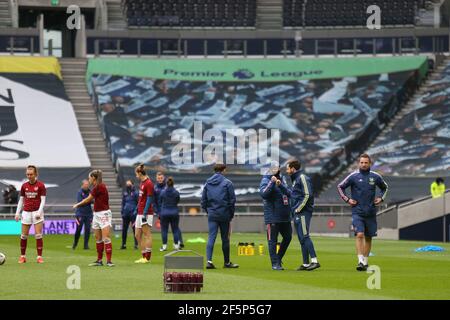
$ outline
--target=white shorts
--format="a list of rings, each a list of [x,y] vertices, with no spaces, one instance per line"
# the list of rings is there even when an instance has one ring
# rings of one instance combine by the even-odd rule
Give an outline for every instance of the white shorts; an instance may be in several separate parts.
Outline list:
[[[141,229],[143,225],[149,225],[151,228],[153,224],[153,215],[147,215],[147,221],[145,222],[142,221],[143,217],[143,215],[137,215],[136,218],[135,224],[135,228]]]
[[[28,212],[23,210],[21,218],[21,223],[27,225],[33,225],[38,224],[44,221],[43,213],[37,220],[37,217],[38,211]]]
[[[103,229],[107,227],[112,227],[112,212],[109,210],[105,210],[107,211],[94,212],[93,222],[92,225],[92,229]]]

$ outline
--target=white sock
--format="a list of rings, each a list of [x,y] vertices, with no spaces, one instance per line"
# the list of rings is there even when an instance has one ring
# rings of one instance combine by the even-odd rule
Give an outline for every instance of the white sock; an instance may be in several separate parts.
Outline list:
[[[364,257],[363,260],[364,265],[368,265],[368,257]]]
[[[303,264],[304,267],[308,267],[310,265],[308,264]]]
[[[163,249],[166,249],[167,247],[166,243],[165,245],[164,243],[162,246]]]
[[[363,263],[364,265],[364,256],[359,254],[358,255],[358,261],[359,263]]]
[[[311,258],[311,262],[314,263],[318,263],[317,257],[315,258]]]
[[[214,262],[210,261],[206,261],[211,264]]]

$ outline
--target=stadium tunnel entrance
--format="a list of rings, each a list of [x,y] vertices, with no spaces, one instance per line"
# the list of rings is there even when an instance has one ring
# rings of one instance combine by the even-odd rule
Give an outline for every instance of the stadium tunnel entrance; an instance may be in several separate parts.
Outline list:
[[[76,29],[67,29],[67,21],[71,14],[66,13],[66,8],[62,7],[49,8],[23,7],[19,7],[19,14],[20,28],[36,28],[38,23],[38,18],[42,13],[44,20],[44,55],[49,56],[62,57],[66,58],[75,57],[75,42],[77,31]],[[93,29],[95,21],[95,9],[87,8],[81,8],[81,14],[84,15],[86,23],[86,28]]]

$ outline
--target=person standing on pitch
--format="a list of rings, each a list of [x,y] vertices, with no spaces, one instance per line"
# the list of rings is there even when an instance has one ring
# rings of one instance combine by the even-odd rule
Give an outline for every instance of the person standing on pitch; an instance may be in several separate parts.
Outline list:
[[[289,190],[280,173],[280,168],[278,164],[273,164],[261,181],[259,190],[263,200],[264,214],[264,220],[267,227],[267,236],[269,252],[273,270],[284,270],[282,266],[282,259],[292,239],[292,231],[290,219]],[[278,236],[280,233],[282,237],[282,241],[278,253],[276,249],[278,241]]]
[[[155,197],[155,207],[154,205],[155,212],[158,216],[160,218],[161,205],[160,196],[162,190],[166,188],[167,184],[167,180],[165,176],[162,172],[157,172],[156,175],[156,183],[154,187]],[[179,242],[179,248],[183,250],[184,246],[181,229],[179,227],[178,229],[177,234]]]
[[[94,210],[93,225],[94,233],[96,240],[97,256],[97,260],[88,266],[95,267],[103,266],[103,253],[106,252],[107,261],[106,266],[113,267],[116,265],[111,261],[113,251],[111,238],[112,220],[112,213],[109,207],[109,193],[107,188],[103,181],[103,174],[101,170],[94,170],[89,173],[88,179],[93,188],[88,197],[74,205],[73,208],[76,209],[94,201]]]
[[[45,263],[42,257],[43,247],[44,208],[46,201],[46,189],[45,184],[38,180],[38,170],[36,166],[30,165],[26,169],[26,176],[28,181],[23,184],[21,188],[19,202],[16,210],[15,219],[17,223],[20,220],[22,224],[20,242],[20,248],[21,254],[18,263],[21,264],[26,263],[26,257],[27,241],[32,224],[34,226],[37,254],[36,262],[40,264]]]
[[[352,224],[356,234],[356,247],[358,259],[358,264],[356,269],[359,271],[366,271],[368,267],[368,258],[371,250],[372,242],[372,237],[377,236],[376,206],[380,204],[385,199],[388,189],[388,185],[378,173],[370,170],[371,160],[369,154],[362,154],[359,158],[359,170],[355,171],[347,176],[338,186],[338,191],[342,199],[352,207]],[[349,187],[351,188],[351,197],[348,197],[344,191]],[[381,194],[377,197],[376,190],[376,186],[381,190]]]
[[[173,246],[175,250],[180,250],[180,244],[178,236],[180,234],[179,229],[179,220],[180,220],[178,204],[180,200],[180,195],[178,191],[174,188],[174,181],[172,177],[167,178],[167,187],[162,190],[159,196],[160,205],[160,209],[159,214],[161,222],[161,226],[162,246],[159,251],[167,251],[168,234],[169,224],[171,227],[174,239],[174,244]]]
[[[214,245],[219,228],[222,240],[222,249],[224,257],[224,268],[238,268],[239,266],[230,261],[230,223],[234,216],[236,199],[234,189],[232,182],[224,177],[226,165],[217,163],[214,167],[215,174],[207,180],[202,192],[201,206],[206,212],[208,216],[208,226],[209,230],[207,248],[207,269],[215,269],[212,259]]]
[[[127,235],[129,226],[131,225],[133,232],[134,244],[134,248],[137,249],[138,245],[137,239],[135,237],[135,226],[134,226],[136,218],[135,212],[138,204],[139,194],[136,189],[132,180],[126,180],[126,190],[124,190],[122,197],[122,205],[121,209],[122,223],[122,244],[120,249],[122,250],[126,249]]]
[[[309,234],[310,230],[310,225],[313,213],[314,205],[314,197],[311,179],[301,171],[301,163],[297,160],[292,160],[287,163],[286,171],[291,176],[292,184],[290,192],[291,211],[293,215],[295,228],[301,245],[303,260],[303,264],[296,270],[301,271],[311,271],[320,267],[315,250],[314,246]],[[311,263],[308,261],[311,256]]]
[[[136,177],[141,181],[139,189],[139,196],[138,205],[136,209],[135,236],[141,248],[142,257],[134,262],[143,264],[149,263],[151,259],[153,239],[151,229],[153,225],[153,209],[154,187],[153,183],[147,174],[144,164],[139,164],[135,169]]]
[[[76,209],[76,220],[77,226],[76,231],[74,237],[74,241],[72,249],[76,250],[81,233],[83,227],[84,225],[84,249],[87,250],[89,249],[89,241],[91,229],[91,226],[93,218],[93,213],[91,203],[87,204]],[[82,182],[81,188],[77,194],[77,202],[80,202],[89,197],[90,192],[89,185],[89,181],[85,179]]]

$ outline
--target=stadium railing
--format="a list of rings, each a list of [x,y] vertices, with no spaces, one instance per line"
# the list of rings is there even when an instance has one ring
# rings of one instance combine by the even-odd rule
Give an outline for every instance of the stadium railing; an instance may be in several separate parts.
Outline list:
[[[442,197],[434,198],[430,196],[423,197],[410,201],[392,206],[378,212],[377,217],[380,230],[381,229],[399,229],[408,227],[418,223],[420,223],[440,217],[443,219],[443,238],[447,239],[446,217],[450,212],[450,189],[447,189]]]
[[[351,215],[351,209],[346,203],[336,204],[320,203],[322,204],[315,204],[315,210],[314,215],[320,216],[335,215]],[[44,211],[47,217],[66,216],[70,216],[75,214],[75,210],[72,208],[73,204],[50,204],[45,206]],[[251,202],[253,203],[236,203],[236,215],[257,216],[263,215],[262,203]],[[202,211],[199,203],[194,203],[191,202],[179,204],[180,214],[181,215],[203,216],[207,214]],[[6,219],[14,216],[17,206],[13,204],[11,205],[0,204],[0,218]],[[384,210],[387,206],[383,205],[380,210]],[[114,211],[113,215],[117,216],[120,214]]]

